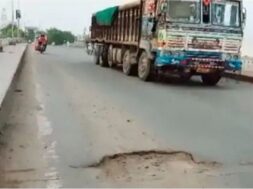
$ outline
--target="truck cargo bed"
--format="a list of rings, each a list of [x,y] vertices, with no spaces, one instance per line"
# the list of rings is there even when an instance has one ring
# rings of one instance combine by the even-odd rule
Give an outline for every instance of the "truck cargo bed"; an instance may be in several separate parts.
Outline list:
[[[138,45],[139,38],[140,34],[141,14],[141,1],[140,0],[121,6],[117,7],[113,7],[100,11],[92,16],[91,37],[91,41],[94,42],[106,43],[117,44],[134,45]],[[110,16],[107,18],[104,17],[102,21],[100,20],[101,16]]]

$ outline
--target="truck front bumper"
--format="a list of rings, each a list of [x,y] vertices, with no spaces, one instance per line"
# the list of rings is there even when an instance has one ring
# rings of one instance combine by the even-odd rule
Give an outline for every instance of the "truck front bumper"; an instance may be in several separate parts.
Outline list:
[[[181,53],[174,55],[161,53],[157,53],[157,55],[155,61],[155,66],[158,68],[164,68],[179,69],[186,68],[191,69],[196,71],[200,68],[205,68],[215,70],[220,70],[241,71],[242,67],[242,61],[241,59],[237,59],[223,60],[220,58],[214,57],[216,58],[210,58],[206,57],[202,58],[196,57],[190,57],[183,53]]]

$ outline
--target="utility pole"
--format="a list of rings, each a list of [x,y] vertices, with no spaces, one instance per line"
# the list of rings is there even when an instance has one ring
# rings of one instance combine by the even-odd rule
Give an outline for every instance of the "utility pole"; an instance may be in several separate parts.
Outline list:
[[[17,37],[20,38],[20,19],[17,19]]]
[[[12,5],[12,9],[11,7],[12,11],[12,38],[14,38],[14,0],[11,1]]]
[[[19,0],[17,1],[18,7],[16,11],[17,26],[17,37],[20,38],[20,20],[21,16],[20,5],[20,1]]]

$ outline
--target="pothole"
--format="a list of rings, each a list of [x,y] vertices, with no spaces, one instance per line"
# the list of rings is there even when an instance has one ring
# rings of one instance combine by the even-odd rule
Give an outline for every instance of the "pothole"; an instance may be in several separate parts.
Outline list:
[[[127,185],[123,184],[123,186],[134,186],[139,185],[144,187],[146,186],[150,186],[149,184],[155,184],[151,186],[158,187],[185,186],[202,187],[204,183],[208,183],[209,175],[215,175],[216,170],[222,165],[217,162],[196,161],[193,155],[190,153],[182,151],[175,151],[171,152],[161,151],[137,151],[139,152],[123,153],[117,154],[110,156],[106,156],[102,158],[99,162],[91,164],[87,166],[69,166],[72,168],[82,168],[86,170],[94,169],[99,171],[96,179],[100,180],[103,182],[108,179],[114,182],[123,183],[127,183],[131,185]],[[188,185],[180,185],[182,184],[190,184]]]
[[[129,160],[133,159],[146,161],[149,160],[160,162],[160,163],[168,161],[184,161],[192,164],[196,164],[209,167],[216,167],[220,165],[220,163],[213,161],[196,161],[193,155],[190,153],[183,151],[173,151],[169,152],[165,151],[157,151],[153,150],[155,151],[139,151],[135,152],[123,153],[116,154],[109,156],[104,156],[99,162],[84,166],[81,168],[97,168],[105,166],[108,164],[115,162],[120,163],[126,163],[127,160]]]

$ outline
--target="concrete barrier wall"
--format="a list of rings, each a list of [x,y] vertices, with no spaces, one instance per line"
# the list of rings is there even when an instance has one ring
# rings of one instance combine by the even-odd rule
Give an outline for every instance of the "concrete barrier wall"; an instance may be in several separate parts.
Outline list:
[[[0,58],[1,68],[0,73],[1,71],[0,84],[0,109],[4,100],[11,85],[14,80],[16,74],[18,70],[18,68],[20,68],[21,61],[24,54],[27,48],[27,44],[18,44],[15,46],[6,46],[4,52],[2,53],[0,53]]]
[[[9,44],[10,40],[11,39],[0,39],[0,45],[5,46]]]
[[[23,43],[24,41],[24,39],[18,38],[12,38],[14,39],[10,38],[0,38],[0,46],[6,46],[10,44],[10,42],[15,42],[16,44],[19,43]]]

